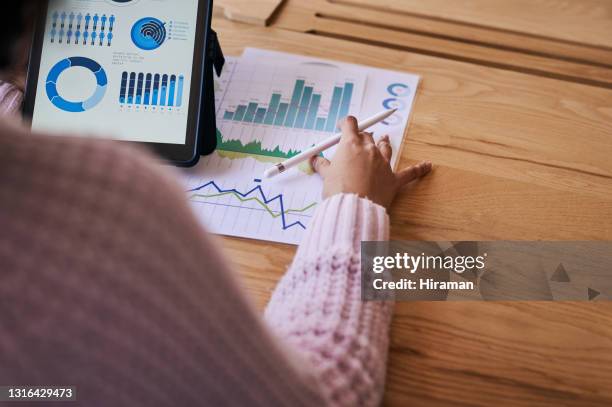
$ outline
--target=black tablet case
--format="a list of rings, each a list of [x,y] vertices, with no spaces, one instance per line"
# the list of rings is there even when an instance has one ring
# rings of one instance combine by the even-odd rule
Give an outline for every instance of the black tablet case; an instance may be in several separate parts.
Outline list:
[[[204,87],[201,116],[201,123],[203,123],[199,130],[197,144],[200,155],[206,155],[210,154],[215,150],[217,142],[216,131],[216,114],[214,88],[214,74],[220,76],[225,63],[225,59],[216,32],[209,27],[208,38],[208,42],[205,60],[205,70]]]

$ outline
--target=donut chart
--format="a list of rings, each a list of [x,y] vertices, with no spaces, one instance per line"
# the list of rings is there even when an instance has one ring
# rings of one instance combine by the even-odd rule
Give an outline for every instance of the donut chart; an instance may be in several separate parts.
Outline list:
[[[410,88],[408,85],[401,83],[394,83],[390,85],[389,85],[387,89],[388,93],[392,95],[398,97],[402,97],[407,96],[410,92]]]
[[[91,59],[83,57],[70,57],[59,62],[51,68],[46,81],[46,89],[47,95],[52,104],[61,110],[73,113],[84,112],[93,108],[101,102],[105,95],[108,83],[108,79],[106,73],[99,63]],[[88,69],[95,76],[97,85],[95,90],[91,97],[83,101],[77,102],[72,102],[65,99],[60,95],[57,87],[57,83],[61,74],[65,71],[74,67],[82,67]]]
[[[383,107],[386,109],[396,109],[400,111],[405,110],[406,106],[405,102],[402,101],[396,98],[388,98],[383,101]]]

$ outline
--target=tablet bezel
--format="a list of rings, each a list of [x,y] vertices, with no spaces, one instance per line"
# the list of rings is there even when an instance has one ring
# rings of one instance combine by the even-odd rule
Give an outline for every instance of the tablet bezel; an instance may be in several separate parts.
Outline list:
[[[204,91],[207,51],[212,13],[212,0],[198,0],[198,13],[194,51],[189,105],[188,109],[187,130],[184,144],[171,144],[144,142],[118,141],[124,143],[133,143],[148,147],[161,157],[175,165],[182,166],[194,166],[200,158],[200,149],[206,149],[205,145],[210,138],[213,144],[216,140],[216,135],[202,135],[201,132],[205,127],[201,121],[210,119],[201,114],[204,110],[202,105],[206,99]],[[30,54],[23,111],[24,116],[30,124],[33,116],[39,79],[41,59],[49,7],[49,2],[54,0],[47,0],[44,9],[39,15],[36,24]]]

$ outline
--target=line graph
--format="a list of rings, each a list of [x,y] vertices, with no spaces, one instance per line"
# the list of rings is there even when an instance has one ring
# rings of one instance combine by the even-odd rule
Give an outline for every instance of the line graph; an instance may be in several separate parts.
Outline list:
[[[295,227],[300,227],[305,230],[307,228],[301,221],[289,222],[286,217],[288,214],[302,214],[310,209],[314,208],[318,202],[314,202],[302,208],[296,209],[286,209],[283,194],[279,194],[272,197],[267,197],[261,185],[256,186],[244,193],[233,188],[229,189],[224,189],[218,185],[215,181],[211,181],[187,191],[190,195],[190,200],[198,202],[197,198],[212,198],[226,196],[233,196],[242,203],[249,202],[255,202],[259,205],[274,219],[281,217],[283,231]],[[275,211],[268,205],[278,200],[280,211]],[[217,191],[211,194],[199,193],[209,187]]]
[[[184,170],[185,178],[184,189],[195,214],[207,229],[218,234],[293,244],[297,244],[303,239],[318,205],[321,201],[322,186],[320,178],[314,174],[309,162],[305,162],[294,170],[274,179],[258,179],[272,165],[294,156],[325,138],[328,123],[334,131],[337,116],[359,112],[367,77],[366,73],[355,68],[339,69],[327,65],[291,62],[280,65],[270,60],[239,60],[229,57],[227,68],[215,83],[215,102],[218,129],[216,133],[217,149],[213,154],[202,158],[195,168]]]

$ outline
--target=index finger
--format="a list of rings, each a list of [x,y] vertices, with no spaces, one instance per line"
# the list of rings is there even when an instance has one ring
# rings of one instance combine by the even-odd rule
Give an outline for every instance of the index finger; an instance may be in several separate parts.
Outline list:
[[[357,119],[353,116],[347,116],[340,124],[340,128],[342,131],[342,140],[356,140],[360,139],[358,126]]]

